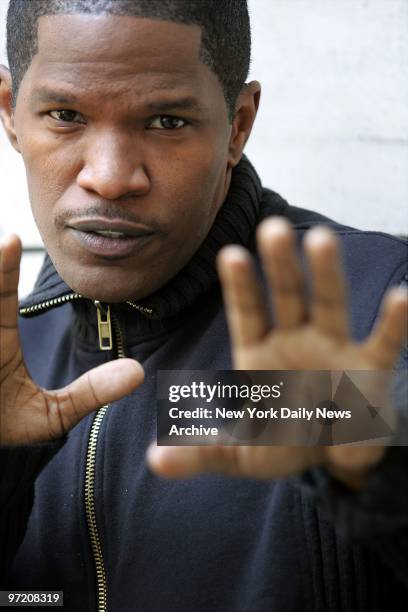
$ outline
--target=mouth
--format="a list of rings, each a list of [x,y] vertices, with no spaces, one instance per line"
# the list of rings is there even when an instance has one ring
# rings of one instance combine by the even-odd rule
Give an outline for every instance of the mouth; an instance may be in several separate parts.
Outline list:
[[[112,259],[127,257],[138,252],[151,241],[155,233],[152,229],[146,226],[142,225],[131,224],[126,222],[101,219],[93,219],[91,220],[81,220],[71,222],[67,228],[70,233],[79,245],[90,253],[99,256]]]
[[[92,233],[103,236],[114,239],[117,238],[127,238],[128,236],[126,233],[122,232],[106,230],[98,230]]]

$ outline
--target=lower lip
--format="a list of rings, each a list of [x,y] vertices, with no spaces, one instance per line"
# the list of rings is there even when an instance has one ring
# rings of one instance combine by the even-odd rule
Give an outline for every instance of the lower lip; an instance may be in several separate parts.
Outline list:
[[[140,251],[147,243],[151,241],[153,234],[144,234],[140,236],[129,236],[122,238],[115,238],[104,236],[91,232],[77,230],[73,228],[69,228],[77,242],[89,252],[93,254],[105,257],[125,257]]]

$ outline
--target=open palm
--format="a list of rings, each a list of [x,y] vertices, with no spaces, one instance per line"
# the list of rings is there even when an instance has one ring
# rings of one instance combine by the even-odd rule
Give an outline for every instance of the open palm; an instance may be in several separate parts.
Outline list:
[[[266,299],[248,252],[240,246],[228,246],[220,253],[218,265],[231,338],[233,362],[236,369],[247,370],[379,370],[392,369],[406,335],[408,312],[407,290],[393,287],[386,295],[383,301],[379,321],[370,336],[362,343],[355,342],[350,333],[345,281],[340,260],[339,243],[334,233],[325,227],[317,227],[307,232],[304,242],[304,249],[311,279],[311,296],[308,297],[307,285],[296,247],[295,233],[287,222],[280,218],[271,218],[261,224],[258,233],[258,248],[270,293],[270,300]],[[213,471],[239,476],[269,478],[292,474],[317,463],[329,463],[334,472],[338,473],[368,466],[378,461],[385,450],[380,447],[352,447],[344,446],[306,448],[302,447],[238,446],[151,447],[148,460],[156,471],[167,476],[184,476]],[[274,325],[271,325],[267,302],[272,302]]]
[[[0,258],[0,445],[30,444],[61,437],[88,413],[129,393],[143,381],[143,370],[137,362],[129,359],[118,360],[105,364],[86,373],[66,387],[55,391],[48,391],[40,387],[33,381],[26,368],[22,353],[17,323],[18,303],[17,293],[21,252],[21,242],[15,235],[3,242]]]

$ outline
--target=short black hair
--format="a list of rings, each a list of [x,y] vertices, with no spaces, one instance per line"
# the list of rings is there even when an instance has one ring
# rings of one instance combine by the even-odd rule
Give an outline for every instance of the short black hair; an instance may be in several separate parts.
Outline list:
[[[251,44],[250,27],[247,0],[10,0],[7,18],[7,51],[13,86],[13,102],[15,103],[20,84],[37,50],[37,22],[40,16],[47,15],[84,13],[91,14],[123,15],[165,20],[178,23],[198,25],[202,31],[200,58],[213,72],[218,77],[224,93],[230,120],[234,117],[236,100],[245,83],[249,69]]]

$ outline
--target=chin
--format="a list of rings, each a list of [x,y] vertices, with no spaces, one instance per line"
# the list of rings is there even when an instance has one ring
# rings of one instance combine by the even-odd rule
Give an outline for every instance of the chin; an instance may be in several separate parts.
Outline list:
[[[113,285],[109,281],[99,280],[91,283],[89,279],[85,282],[81,282],[76,279],[71,280],[66,277],[63,279],[73,291],[79,294],[83,297],[94,301],[95,300],[108,303],[121,303],[127,301],[137,300],[149,294],[148,291],[144,292],[136,289],[132,289],[129,283],[124,283],[123,286],[117,284]]]
[[[71,267],[58,270],[58,266],[56,266],[58,272],[67,285],[75,292],[88,299],[109,303],[121,303],[127,301],[139,300],[153,292],[154,288],[150,282],[148,286],[143,282],[144,278],[140,278],[140,283],[135,282],[136,272],[129,276],[129,273],[125,274],[121,274],[121,270],[111,268],[103,271],[90,268],[83,269],[80,265],[75,269]]]
[[[81,294],[85,298],[92,300],[96,300],[107,303],[122,303],[128,301],[136,301],[146,296],[139,292],[129,292],[129,287],[121,289],[113,288],[110,290],[105,287],[88,287],[90,286],[82,287],[78,286],[77,289],[73,287],[74,291]]]
[[[122,303],[128,301],[137,301],[147,297],[166,284],[171,276],[167,274],[167,270],[157,270],[158,274],[146,274],[147,266],[139,268],[134,265],[130,271],[129,265],[126,270],[117,265],[95,267],[80,264],[76,266],[55,266],[61,277],[73,291],[90,300],[96,300],[107,303]]]

